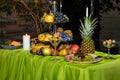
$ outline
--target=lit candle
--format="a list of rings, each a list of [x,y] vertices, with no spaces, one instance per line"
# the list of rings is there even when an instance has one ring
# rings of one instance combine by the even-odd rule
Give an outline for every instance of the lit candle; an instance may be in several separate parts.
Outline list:
[[[86,17],[88,17],[88,7],[86,7]]]
[[[24,35],[23,36],[23,49],[26,50],[30,50],[30,35],[26,34]]]

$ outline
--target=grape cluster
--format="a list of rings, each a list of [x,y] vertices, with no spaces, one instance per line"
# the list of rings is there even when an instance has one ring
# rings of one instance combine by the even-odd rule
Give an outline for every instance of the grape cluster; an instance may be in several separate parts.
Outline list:
[[[41,49],[37,51],[36,52],[37,55],[42,55],[42,49]]]
[[[69,21],[68,17],[66,15],[62,15],[64,14],[60,12],[55,12],[54,14],[55,18],[54,19],[55,23],[65,23]]]
[[[90,61],[94,59],[93,58],[91,55],[86,55],[85,58],[86,61]]]
[[[72,41],[72,39],[67,33],[63,32],[62,31],[59,35],[62,39],[63,42]]]

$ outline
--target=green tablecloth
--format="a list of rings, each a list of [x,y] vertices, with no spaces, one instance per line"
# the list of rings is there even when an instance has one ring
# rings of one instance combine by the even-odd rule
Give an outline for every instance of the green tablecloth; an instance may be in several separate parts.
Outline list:
[[[61,59],[56,62],[50,60],[54,57],[52,56],[42,56],[30,54],[30,52],[28,51],[24,51],[23,49],[9,50],[0,49],[0,80],[120,80],[120,56],[118,55],[113,56],[117,59],[104,59],[101,61],[97,63],[85,64],[75,63],[64,61],[64,57],[58,57]],[[96,52],[97,55],[101,55],[105,56],[105,54],[101,52]]]

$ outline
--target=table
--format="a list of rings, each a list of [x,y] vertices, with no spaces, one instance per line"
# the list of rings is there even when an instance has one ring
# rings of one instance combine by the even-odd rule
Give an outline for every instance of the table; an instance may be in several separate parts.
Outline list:
[[[60,60],[56,62],[51,61],[54,56],[44,56],[34,55],[29,52],[31,51],[26,51],[22,49],[10,50],[0,49],[0,80],[120,80],[120,55],[114,55],[115,59],[104,59],[100,62],[96,63],[84,64],[69,62],[65,61],[64,58],[65,57],[60,57],[59,56]],[[107,55],[101,52],[96,51],[96,54],[104,56]]]

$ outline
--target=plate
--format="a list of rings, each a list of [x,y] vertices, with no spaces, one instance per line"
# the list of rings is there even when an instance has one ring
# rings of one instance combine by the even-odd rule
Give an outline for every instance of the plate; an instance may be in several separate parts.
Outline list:
[[[2,48],[7,49],[13,50],[14,49],[18,49],[22,47],[20,46],[13,46],[5,45],[1,45]]]
[[[92,59],[93,60],[85,61],[77,60],[75,59],[75,55],[74,54],[70,54],[70,55],[65,56],[65,60],[70,62],[83,63],[94,63],[98,62],[102,60],[102,57],[101,56],[97,56]]]

